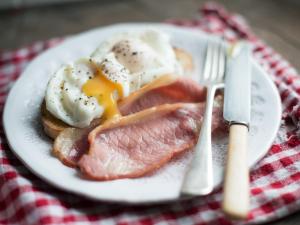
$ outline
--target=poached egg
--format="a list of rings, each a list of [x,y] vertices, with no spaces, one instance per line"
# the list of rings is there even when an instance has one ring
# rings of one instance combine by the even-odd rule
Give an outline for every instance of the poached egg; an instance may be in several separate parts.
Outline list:
[[[117,101],[127,96],[141,87],[162,75],[173,73],[180,75],[183,73],[183,68],[177,60],[168,35],[158,30],[147,30],[140,32],[122,33],[114,36],[101,44],[89,58],[81,59],[67,65],[62,66],[53,76],[49,81],[45,97],[47,110],[57,118],[72,126],[81,128],[86,127],[96,118],[112,119],[116,117],[120,116],[117,105]]]

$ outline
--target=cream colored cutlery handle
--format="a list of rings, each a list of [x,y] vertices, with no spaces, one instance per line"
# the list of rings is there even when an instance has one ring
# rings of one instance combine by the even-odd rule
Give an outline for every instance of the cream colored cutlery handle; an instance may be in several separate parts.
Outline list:
[[[247,162],[248,131],[247,126],[239,124],[233,124],[230,126],[229,137],[229,141],[227,161],[225,176],[223,198],[223,211],[229,216],[238,219],[243,219],[247,218],[248,211],[249,205],[249,174]]]

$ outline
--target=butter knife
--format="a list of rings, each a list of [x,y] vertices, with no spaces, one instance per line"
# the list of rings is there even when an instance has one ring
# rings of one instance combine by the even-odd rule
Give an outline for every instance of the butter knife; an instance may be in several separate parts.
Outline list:
[[[222,207],[224,212],[231,217],[239,219],[243,219],[247,218],[249,203],[249,174],[247,162],[248,132],[250,120],[251,98],[251,71],[250,48],[249,44],[245,43],[239,43],[234,46],[227,66],[227,70],[225,78],[224,109],[223,115],[225,120],[229,121],[229,140],[227,158],[227,162],[225,172],[225,176]]]

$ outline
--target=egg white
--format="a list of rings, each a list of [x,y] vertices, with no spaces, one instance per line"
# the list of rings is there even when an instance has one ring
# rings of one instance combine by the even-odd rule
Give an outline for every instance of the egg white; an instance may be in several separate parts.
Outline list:
[[[124,33],[115,35],[114,37],[102,43],[94,52],[91,56],[96,63],[102,63],[108,53],[113,53],[112,56],[128,70],[128,78],[130,81],[130,93],[138,89],[142,86],[152,81],[162,75],[174,73],[172,74],[183,75],[183,69],[179,62],[177,61],[175,53],[170,42],[170,38],[167,34],[155,29],[150,29],[139,32],[131,33]],[[125,48],[125,52],[121,50]]]
[[[176,56],[170,43],[169,36],[157,30],[147,30],[142,32],[128,33],[124,33],[116,35],[100,45],[88,59],[81,59],[71,64],[63,66],[55,73],[49,82],[46,93],[46,104],[47,110],[55,116],[71,126],[82,128],[87,126],[96,118],[100,118],[105,110],[103,106],[99,104],[96,98],[87,96],[82,92],[82,87],[89,79],[93,78],[98,69],[110,80],[121,85],[123,92],[123,97],[127,96],[149,82],[162,75],[172,73],[179,75],[183,73],[183,69],[176,59]],[[117,101],[120,97],[116,92],[114,96]]]
[[[96,98],[86,96],[81,90],[83,85],[86,81],[94,76],[96,69],[87,59],[82,59],[75,62],[75,63],[63,66],[56,72],[49,82],[46,94],[46,104],[47,110],[55,116],[68,124],[72,126],[79,127],[84,127],[89,125],[91,121],[95,118],[99,118],[103,114],[104,108],[100,105],[98,103]]]

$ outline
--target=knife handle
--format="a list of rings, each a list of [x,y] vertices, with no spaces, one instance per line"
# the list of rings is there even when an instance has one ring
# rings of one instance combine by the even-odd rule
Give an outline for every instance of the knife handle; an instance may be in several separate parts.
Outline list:
[[[240,124],[231,124],[229,132],[229,140],[226,170],[225,173],[224,189],[223,194],[223,203],[222,207],[224,212],[230,217],[237,219],[246,219],[248,214],[249,202],[249,174],[247,162],[248,131],[248,127],[244,125]]]

